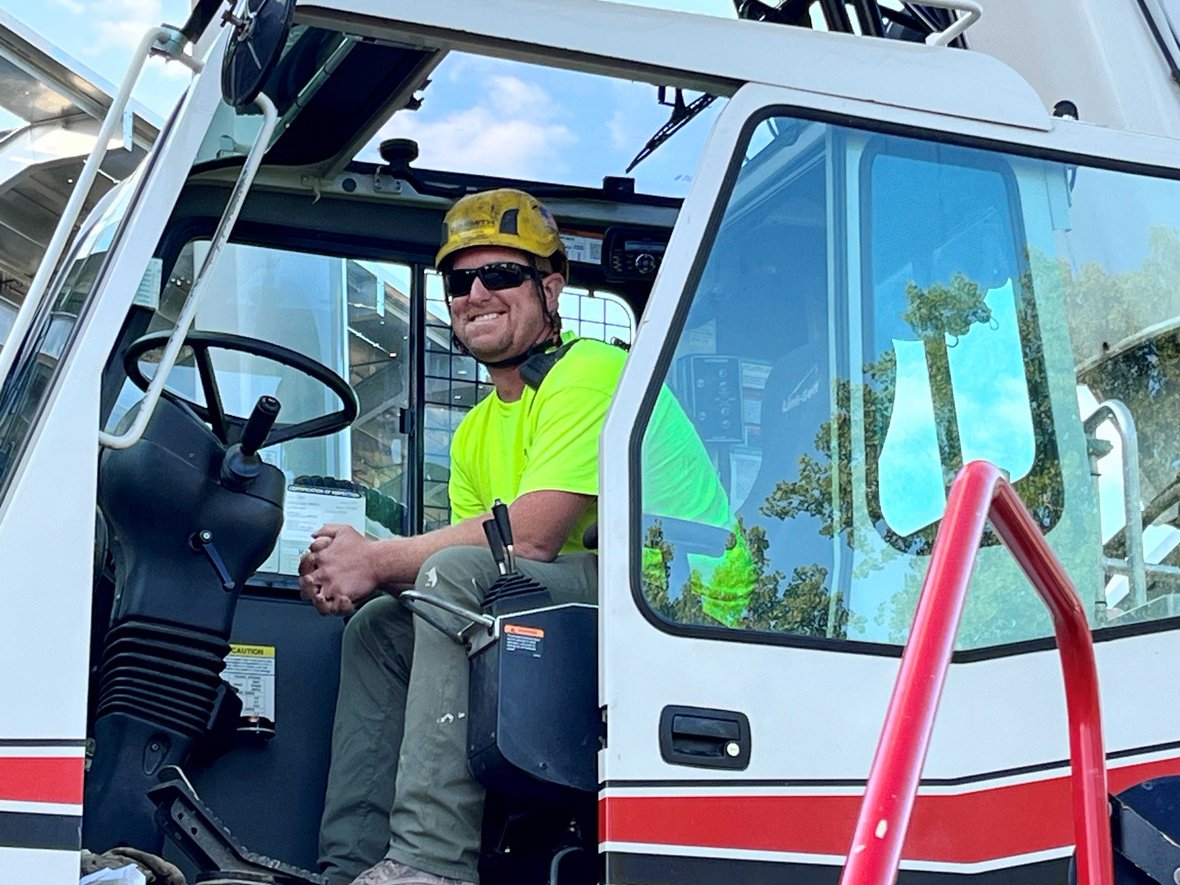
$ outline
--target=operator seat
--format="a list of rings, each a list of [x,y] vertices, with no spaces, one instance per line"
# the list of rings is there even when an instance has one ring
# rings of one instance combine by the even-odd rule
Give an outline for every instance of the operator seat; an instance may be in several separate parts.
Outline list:
[[[823,336],[812,336],[807,342],[789,351],[776,362],[766,379],[761,402],[761,463],[748,493],[736,510],[746,528],[760,526],[765,530],[771,567],[790,577],[795,568],[813,565],[826,571],[831,579],[834,566],[833,539],[820,533],[833,510],[830,488],[811,489],[804,500],[815,502],[817,495],[827,500],[820,515],[793,507],[794,513],[786,518],[766,514],[763,509],[781,484],[800,480],[802,460],[808,456],[824,468],[835,466],[829,454],[831,445],[829,437],[833,422],[829,354]]]

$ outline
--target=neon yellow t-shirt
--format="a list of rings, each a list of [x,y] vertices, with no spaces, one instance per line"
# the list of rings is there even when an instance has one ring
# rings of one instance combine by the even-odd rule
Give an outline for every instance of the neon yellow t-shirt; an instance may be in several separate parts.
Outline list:
[[[538,390],[526,386],[520,400],[505,404],[494,391],[465,415],[452,441],[449,492],[453,523],[488,512],[496,498],[508,503],[531,491],[551,490],[598,496],[599,436],[627,355],[621,349],[593,339],[579,339],[553,367]],[[644,509],[648,512],[722,526],[730,521],[728,501],[696,431],[674,397],[665,388],[658,400],[644,452]],[[597,519],[596,508],[589,508],[572,530],[561,550],[562,554],[586,552],[582,540],[586,528]],[[651,473],[667,475],[667,482],[651,482]],[[568,332],[563,340],[575,339]]]

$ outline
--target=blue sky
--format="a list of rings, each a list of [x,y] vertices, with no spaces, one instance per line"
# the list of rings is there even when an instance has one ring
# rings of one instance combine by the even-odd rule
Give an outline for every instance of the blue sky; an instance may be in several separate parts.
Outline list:
[[[419,165],[589,185],[600,184],[603,174],[619,175],[651,134],[667,119],[668,110],[656,104],[654,86],[605,81],[573,73],[544,74],[526,66],[470,57],[449,59],[426,92],[423,110],[396,118],[380,135],[414,137],[422,147]],[[1,8],[110,84],[118,84],[130,57],[146,29],[162,22],[181,24],[189,13],[189,0],[0,0]],[[679,194],[685,193],[713,112],[695,121],[635,170],[639,190]],[[186,85],[189,75],[182,65],[151,60],[134,93],[136,99],[162,119]],[[732,0],[634,0],[639,5],[734,17]],[[479,141],[499,145],[498,150],[473,150],[472,132],[496,135]],[[0,119],[0,129],[16,121]]]

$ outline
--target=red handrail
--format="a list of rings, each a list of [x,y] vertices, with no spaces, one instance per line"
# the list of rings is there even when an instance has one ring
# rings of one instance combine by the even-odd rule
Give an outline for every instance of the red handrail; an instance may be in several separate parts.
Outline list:
[[[1097,676],[1090,631],[1076,589],[1017,494],[996,466],[981,460],[966,465],[953,483],[882,732],[840,885],[887,885],[894,882],[966,593],[985,526],[988,519],[1051,612],[1063,668],[1067,702],[1078,883],[1082,885],[1111,885],[1113,872],[1111,837],[1108,820],[1106,771],[1101,730]]]

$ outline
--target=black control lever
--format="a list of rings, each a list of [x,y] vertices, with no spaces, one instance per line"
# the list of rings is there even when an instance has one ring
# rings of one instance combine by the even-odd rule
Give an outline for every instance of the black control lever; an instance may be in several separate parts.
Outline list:
[[[223,589],[227,592],[233,591],[235,583],[222,557],[213,543],[213,533],[208,530],[199,530],[190,537],[189,543],[191,548],[196,552],[203,553],[209,561],[217,575]]]
[[[262,446],[274,425],[281,408],[279,400],[271,396],[263,395],[258,400],[248,419],[243,431],[240,444],[243,455],[247,457],[253,457]]]
[[[505,564],[505,548],[496,523],[494,519],[487,519],[482,524],[494,561],[495,561],[500,575],[505,575],[507,571]]]
[[[278,399],[263,394],[258,400],[245,425],[240,442],[228,448],[222,463],[220,473],[221,484],[230,489],[243,490],[255,480],[261,471],[262,462],[256,453],[264,444],[277,419],[281,406]]]
[[[514,548],[512,530],[509,516],[508,507],[497,497],[492,508],[492,514],[506,552],[507,568],[509,572],[515,572],[514,559]]]

